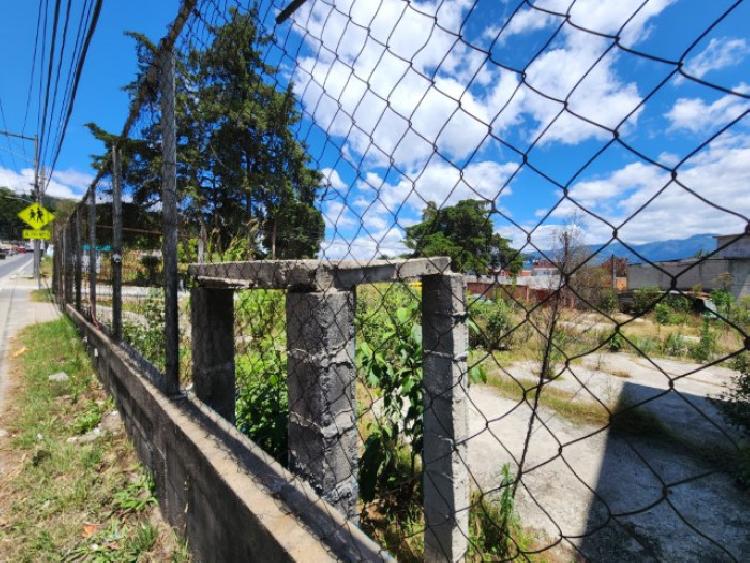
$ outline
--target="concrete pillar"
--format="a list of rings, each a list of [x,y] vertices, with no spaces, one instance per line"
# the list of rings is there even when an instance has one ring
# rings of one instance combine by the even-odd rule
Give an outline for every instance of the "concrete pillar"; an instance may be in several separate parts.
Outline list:
[[[324,292],[288,293],[286,303],[288,366],[289,424],[288,435],[290,469],[310,482],[319,493],[349,518],[356,517],[358,441],[357,437],[355,401],[354,291],[329,290]]]
[[[235,418],[234,314],[233,290],[196,287],[191,289],[191,318],[192,378],[194,392],[199,399],[229,421],[234,422]]]
[[[467,364],[468,333],[466,324],[465,291],[463,276],[459,274],[428,275],[422,278],[424,401],[423,484],[424,492],[425,538],[425,561],[457,561],[464,558],[468,547],[468,528],[470,496],[466,439],[468,433],[467,400],[468,377]]]

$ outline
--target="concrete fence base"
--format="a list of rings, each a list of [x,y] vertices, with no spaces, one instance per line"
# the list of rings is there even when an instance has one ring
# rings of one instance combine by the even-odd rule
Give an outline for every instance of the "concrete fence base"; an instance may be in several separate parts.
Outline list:
[[[167,397],[150,381],[146,370],[121,347],[77,313],[73,307],[67,306],[66,311],[85,338],[102,381],[112,395],[141,460],[154,475],[158,497],[163,514],[180,535],[186,539],[192,554],[199,561],[275,561],[388,560],[390,556],[333,507],[319,497],[310,487],[283,468],[215,412],[186,395]]]

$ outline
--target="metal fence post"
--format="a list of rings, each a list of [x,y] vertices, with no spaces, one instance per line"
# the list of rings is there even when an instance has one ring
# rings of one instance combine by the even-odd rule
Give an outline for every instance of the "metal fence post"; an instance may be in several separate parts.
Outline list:
[[[75,259],[74,263],[75,303],[76,310],[81,312],[82,296],[82,229],[80,212],[81,206],[77,205],[75,213]]]
[[[327,290],[323,292],[288,292],[286,303],[287,326],[289,423],[288,432],[289,463],[292,470],[310,482],[322,496],[350,518],[356,518],[357,484],[358,436],[356,421],[355,396],[356,371],[354,361],[354,291]]]
[[[112,192],[113,196],[112,207],[112,225],[113,229],[112,240],[112,332],[115,340],[121,340],[122,336],[122,202],[121,169],[118,145],[113,143],[112,152]]]
[[[92,321],[96,321],[96,284],[97,280],[96,263],[96,187],[91,186],[89,196],[89,278],[90,294],[90,316]]]
[[[175,58],[171,49],[166,49],[161,53],[160,71],[162,158],[162,204],[163,230],[162,253],[165,289],[165,373],[164,390],[168,393],[176,393],[179,387],[178,358],[178,311],[177,242],[176,162],[175,86]]]
[[[458,561],[465,557],[468,546],[468,528],[470,497],[467,448],[465,442],[468,432],[467,403],[467,361],[468,335],[466,321],[464,278],[460,273],[423,276],[422,304],[423,328],[424,412],[423,471],[425,530],[425,561]]]

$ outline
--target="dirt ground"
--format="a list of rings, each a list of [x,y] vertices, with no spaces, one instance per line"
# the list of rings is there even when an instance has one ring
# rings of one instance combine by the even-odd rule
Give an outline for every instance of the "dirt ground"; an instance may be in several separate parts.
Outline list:
[[[541,406],[534,420],[523,467],[518,506],[522,523],[552,544],[560,539],[586,556],[596,560],[668,560],[691,561],[746,559],[750,551],[750,496],[738,488],[722,463],[736,448],[736,433],[725,424],[709,397],[717,396],[732,377],[732,370],[672,360],[651,360],[624,353],[604,353],[588,357],[550,385],[576,394],[574,400],[589,402],[597,398],[611,408],[642,403],[648,415],[640,418],[644,426],[628,432],[564,419],[555,411]],[[470,389],[470,436],[468,443],[471,477],[484,492],[498,487],[502,465],[508,462],[516,473],[530,429],[531,407],[501,395],[496,388],[477,384]],[[516,378],[537,379],[534,365],[526,361],[503,367]]]

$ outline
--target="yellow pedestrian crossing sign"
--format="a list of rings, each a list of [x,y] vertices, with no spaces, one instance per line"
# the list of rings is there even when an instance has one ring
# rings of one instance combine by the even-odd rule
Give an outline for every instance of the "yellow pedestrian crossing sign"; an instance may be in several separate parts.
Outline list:
[[[54,219],[54,215],[38,203],[32,203],[17,214],[23,221],[37,231],[49,223]]]

